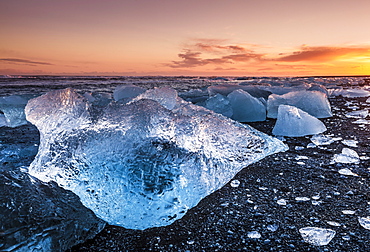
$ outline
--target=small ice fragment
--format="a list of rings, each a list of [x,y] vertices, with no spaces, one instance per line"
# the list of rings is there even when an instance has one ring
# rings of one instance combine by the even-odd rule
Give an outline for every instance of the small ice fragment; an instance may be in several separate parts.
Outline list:
[[[352,122],[352,123],[357,124],[362,124],[366,125],[370,124],[370,121],[365,119],[359,119],[357,120]]]
[[[264,191],[268,189],[267,187],[259,187],[260,190]]]
[[[342,153],[340,154],[335,154],[333,158],[333,161],[337,163],[358,163],[360,159],[356,151],[353,150],[348,148],[343,148]]]
[[[298,165],[305,165],[305,163],[303,162],[297,162]]]
[[[333,221],[327,221],[328,224],[332,226],[338,227],[342,225],[341,224],[337,222]]]
[[[366,97],[370,96],[370,92],[362,89],[345,89],[340,92],[339,95],[342,95],[344,97],[351,98],[362,97]]]
[[[357,145],[358,141],[354,140],[343,140],[342,142],[343,144],[348,146],[351,147],[358,147]]]
[[[342,239],[346,241],[349,241],[350,240],[350,236],[348,235],[344,235],[346,236],[342,236]]]
[[[358,176],[357,174],[353,173],[350,169],[346,168],[342,168],[344,169],[340,169],[338,172],[343,175],[352,176]]]
[[[322,135],[323,134],[318,134],[311,137],[311,142],[315,144],[316,146],[323,145],[329,145],[334,142],[334,139],[328,136]]]
[[[321,228],[315,227],[305,227],[305,228],[298,229],[300,233],[305,242],[317,246],[323,246],[329,244],[329,243],[334,237],[336,233],[334,230]]]
[[[272,224],[270,225],[269,225],[265,228],[268,228],[266,229],[272,232],[278,231],[276,230],[280,227],[279,226],[278,224]]]
[[[305,148],[302,146],[295,146],[295,150],[303,150]]]
[[[261,238],[261,234],[257,231],[252,231],[250,232],[249,232],[247,236],[250,238],[254,239],[258,239]]]
[[[318,146],[313,143],[309,143],[307,146],[307,148],[314,148]]]
[[[321,201],[317,201],[315,200],[310,203],[315,206],[322,204],[321,203],[323,202]]]
[[[310,158],[306,156],[298,156],[294,159],[299,160],[307,160]]]
[[[355,214],[355,211],[351,210],[342,210],[342,213],[346,215],[351,215]]]
[[[234,187],[238,187],[240,185],[240,181],[238,180],[233,180],[230,182],[230,186],[236,188]]]
[[[366,229],[370,230],[370,218],[369,216],[367,217],[359,217],[358,220],[361,226]]]
[[[346,117],[351,118],[363,119],[367,117],[369,113],[370,112],[366,109],[362,110],[359,110],[350,112],[345,115]]]
[[[310,197],[315,200],[319,200],[321,196],[320,195],[317,195]]]
[[[311,199],[307,197],[296,197],[295,200],[298,201],[308,201]]]
[[[279,199],[278,201],[277,199],[277,204],[285,206],[286,204],[287,206],[287,201],[284,199]]]

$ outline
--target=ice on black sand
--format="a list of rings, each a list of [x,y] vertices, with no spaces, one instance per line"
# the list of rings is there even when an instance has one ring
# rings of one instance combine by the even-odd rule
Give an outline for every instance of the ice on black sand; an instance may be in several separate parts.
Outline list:
[[[27,119],[37,126],[42,135],[39,151],[28,172],[44,181],[56,181],[61,187],[71,190],[79,196],[83,204],[94,211],[97,216],[112,224],[135,229],[142,229],[170,224],[184,215],[188,209],[194,206],[204,197],[226,184],[242,169],[251,163],[255,162],[270,154],[286,150],[287,146],[277,139],[262,133],[246,125],[233,121],[204,108],[194,105],[179,98],[174,90],[167,88],[149,90],[135,98],[128,104],[111,103],[97,111],[81,96],[71,89],[53,91],[30,101],[26,108]]]

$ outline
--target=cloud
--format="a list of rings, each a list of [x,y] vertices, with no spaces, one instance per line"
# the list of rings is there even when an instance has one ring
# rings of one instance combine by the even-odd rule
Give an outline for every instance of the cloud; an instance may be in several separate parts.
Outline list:
[[[302,46],[301,49],[290,54],[280,57],[275,60],[285,62],[299,62],[303,61],[310,62],[326,62],[336,60],[343,58],[348,58],[365,55],[370,56],[370,47],[327,47],[323,46],[319,47],[314,47]]]
[[[290,69],[296,71],[301,70],[319,68],[320,63],[327,63],[342,62],[346,61],[355,63],[366,62],[370,62],[370,45],[356,45],[313,46],[303,45],[296,48],[292,48],[290,52],[282,53],[278,51],[283,49],[267,47],[263,45],[251,44],[233,44],[224,39],[193,39],[190,43],[184,44],[182,52],[178,54],[179,60],[175,60],[164,65],[174,68],[191,68],[200,67],[208,65],[212,65],[213,69],[218,67],[227,70],[232,63],[234,68],[247,67],[256,69],[257,65],[261,69],[284,68],[281,64],[284,64],[286,69]]]
[[[217,44],[214,42],[220,42],[223,40],[203,40],[205,41],[197,42],[187,46],[187,48],[183,49],[183,52],[178,54],[178,57],[182,59],[178,61],[171,61],[173,62],[165,65],[175,68],[187,68],[198,67],[207,65],[212,64],[219,65],[228,64],[232,64],[240,62],[247,62],[253,60],[261,60],[264,55],[256,53],[252,50],[243,46],[239,45],[229,45]]]
[[[38,65],[53,65],[53,64],[45,62],[31,61],[31,60],[15,58],[0,58],[0,61],[3,62],[14,64],[29,65],[35,66]]]
[[[242,52],[246,51],[246,48],[236,45],[231,45],[225,46],[212,44],[200,43],[196,43],[195,46],[197,48],[201,50],[201,51],[212,52],[216,53],[217,52],[227,51],[236,52]]]

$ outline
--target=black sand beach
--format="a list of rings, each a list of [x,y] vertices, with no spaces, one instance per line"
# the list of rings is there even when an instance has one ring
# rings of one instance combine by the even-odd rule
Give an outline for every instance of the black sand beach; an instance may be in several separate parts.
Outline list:
[[[310,137],[300,137],[298,138],[286,138],[286,142],[289,146],[289,151],[269,156],[239,172],[234,179],[240,181],[239,187],[233,187],[229,184],[205,198],[194,208],[189,210],[186,216],[167,227],[153,228],[142,231],[125,229],[120,227],[107,225],[105,229],[94,238],[72,248],[69,252],[80,251],[369,251],[370,230],[361,227],[357,218],[370,216],[370,179],[369,160],[364,158],[357,164],[331,163],[334,154],[339,154],[344,146],[340,139],[329,145],[312,148],[305,148],[310,142]],[[353,148],[360,156],[369,157],[370,130],[368,126],[362,128],[352,122],[356,120],[347,118],[343,115],[353,110],[345,103],[350,102],[352,106],[357,106],[361,109],[366,108],[366,98],[345,98],[341,97],[330,98],[334,117],[323,120],[328,130],[323,134],[335,137],[340,137],[344,140],[358,140],[358,147]],[[333,229],[337,233],[327,246],[315,246],[304,242],[298,230],[307,226]],[[260,123],[251,123],[252,126],[270,135],[274,124],[274,120]],[[349,176],[338,173],[341,168],[347,168],[359,176]],[[254,230],[260,234],[261,238],[249,238],[247,234]],[[276,202],[281,199],[286,199],[286,205],[280,205]],[[306,201],[297,201],[295,197],[307,197]],[[354,214],[344,214],[342,210],[353,210]],[[337,227],[327,222],[336,222]]]

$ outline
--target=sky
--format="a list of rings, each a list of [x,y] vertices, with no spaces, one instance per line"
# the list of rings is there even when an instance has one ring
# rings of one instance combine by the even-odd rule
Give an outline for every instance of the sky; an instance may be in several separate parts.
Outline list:
[[[0,0],[0,75],[42,74],[46,75],[165,75],[218,76],[295,76],[340,75],[370,75],[370,0],[364,0],[185,0],[60,0],[56,1],[44,0]]]

